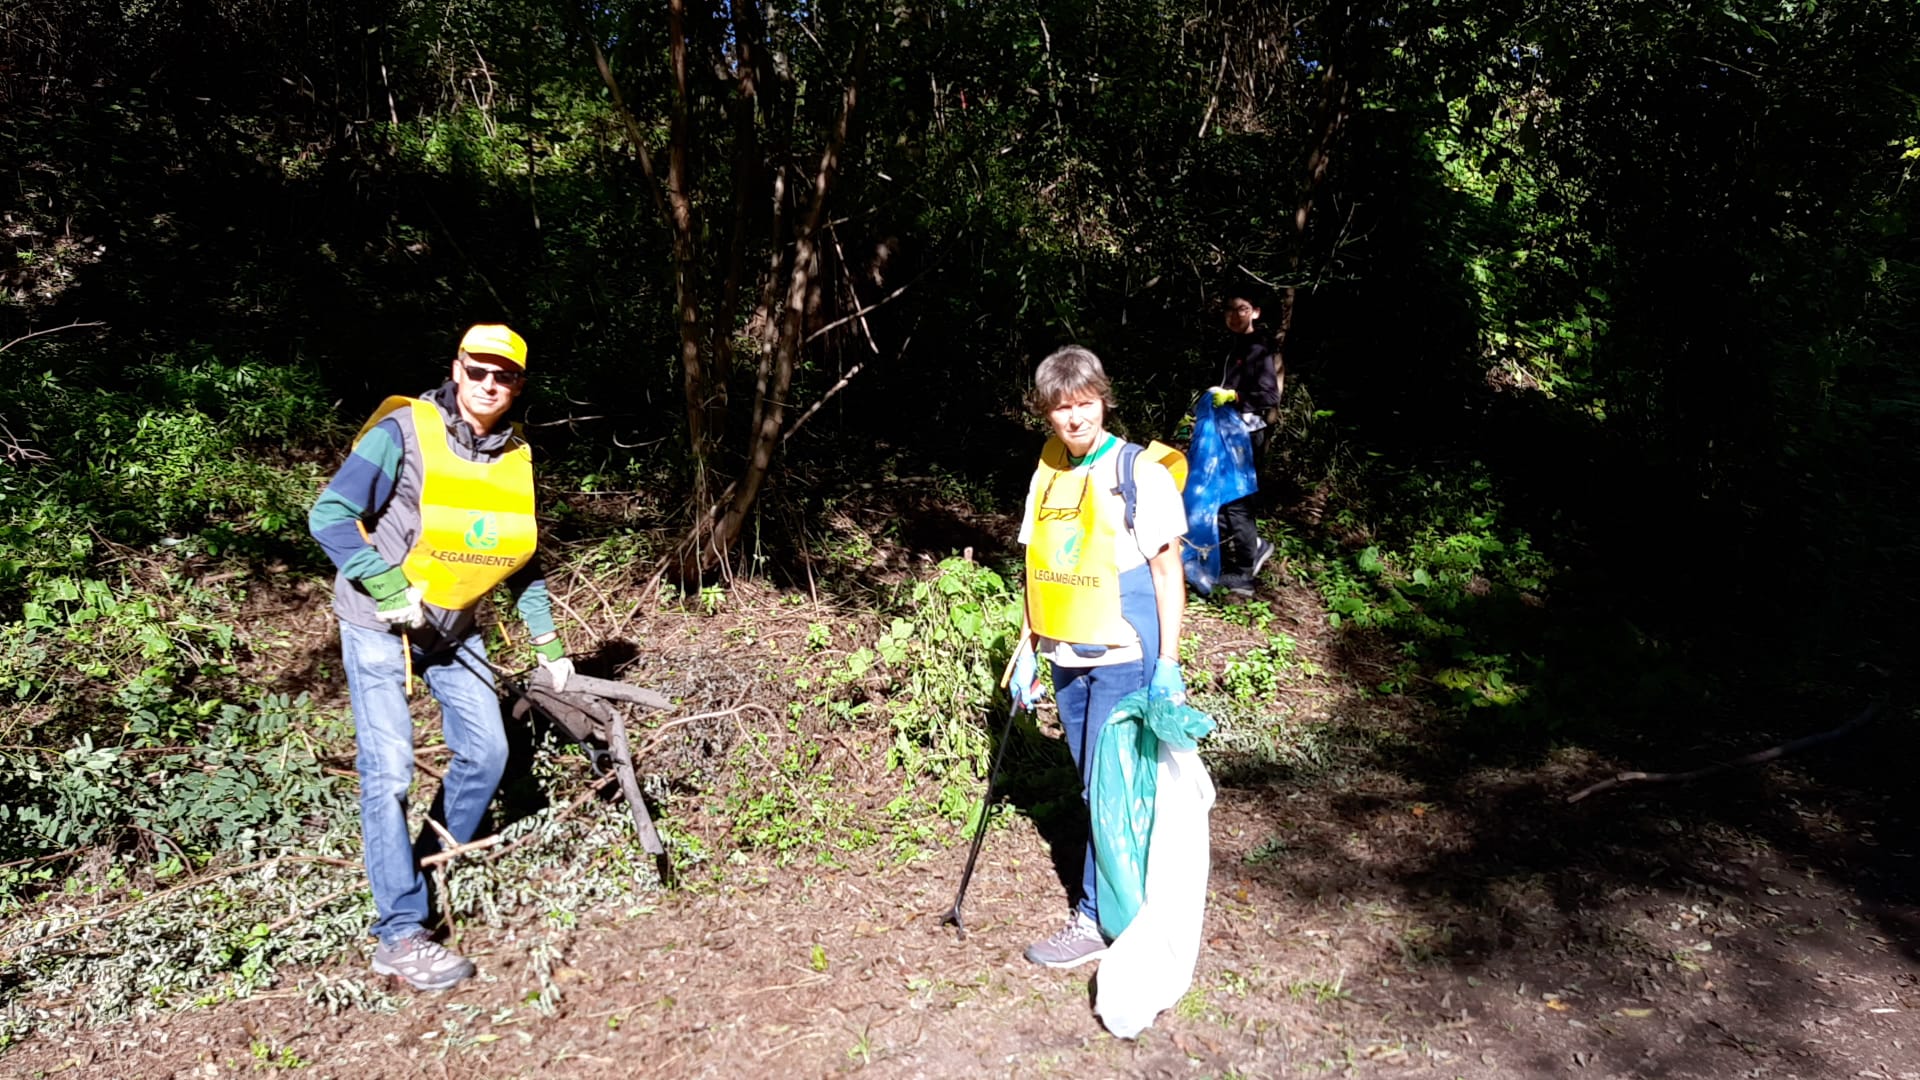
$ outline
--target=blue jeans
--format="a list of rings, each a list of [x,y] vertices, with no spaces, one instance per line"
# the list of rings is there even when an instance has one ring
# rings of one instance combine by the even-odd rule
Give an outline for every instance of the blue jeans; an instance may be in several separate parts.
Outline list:
[[[1104,726],[1120,700],[1129,693],[1148,687],[1151,671],[1150,662],[1144,658],[1138,662],[1098,667],[1063,667],[1055,663],[1052,669],[1056,702],[1069,749],[1080,775],[1082,804],[1087,802],[1095,749]],[[1089,816],[1089,833],[1084,856],[1078,910],[1097,922],[1096,857]]]
[[[405,693],[406,647],[400,634],[341,622],[342,655],[355,719],[364,857],[378,916],[369,933],[388,945],[425,926],[430,914],[427,881],[417,864],[407,825],[408,792],[414,776],[413,731]],[[476,632],[430,655],[413,647],[413,665],[441,707],[444,739],[453,756],[442,785],[443,823],[454,840],[463,843],[473,839],[504,771],[509,752],[497,694],[482,638]],[[423,847],[434,847],[429,829],[423,832]]]

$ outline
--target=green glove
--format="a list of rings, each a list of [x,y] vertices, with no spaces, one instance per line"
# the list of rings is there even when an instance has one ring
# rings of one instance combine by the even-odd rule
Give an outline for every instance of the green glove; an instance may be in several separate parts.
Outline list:
[[[1220,407],[1232,402],[1237,401],[1238,397],[1237,391],[1219,387],[1215,387],[1210,390],[1212,403],[1216,407]]]
[[[403,569],[395,567],[364,579],[362,583],[376,604],[376,615],[390,625],[416,629],[424,625],[424,613],[422,609],[423,590],[411,584]]]

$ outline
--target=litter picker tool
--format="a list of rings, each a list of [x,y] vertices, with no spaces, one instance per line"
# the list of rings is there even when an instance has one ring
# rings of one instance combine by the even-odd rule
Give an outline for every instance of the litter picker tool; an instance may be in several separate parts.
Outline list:
[[[1032,647],[1031,631],[1024,618],[1017,645],[1009,657],[999,685],[1009,690],[1009,709],[990,768],[980,814],[968,858],[951,908],[941,924],[956,926],[958,941],[966,940],[966,931],[962,916],[962,906],[983,842],[993,803],[994,787],[1011,737],[1013,722],[1020,708],[1019,697],[1010,685],[1012,675],[1022,651]]]
[[[1007,716],[989,772],[987,785],[969,855],[951,908],[944,918],[942,925],[953,925],[957,931],[957,940],[964,941],[967,934],[962,915],[962,905],[981,850],[991,814],[993,804],[994,786],[1011,737],[1013,722],[1019,711],[1017,700],[1010,704]]]

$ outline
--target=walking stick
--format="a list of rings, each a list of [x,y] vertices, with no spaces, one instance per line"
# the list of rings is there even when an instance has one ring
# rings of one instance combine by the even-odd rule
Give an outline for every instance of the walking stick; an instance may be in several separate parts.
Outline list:
[[[979,820],[974,835],[970,852],[951,908],[943,920],[942,925],[954,925],[957,931],[957,940],[964,941],[967,935],[962,915],[962,905],[983,843],[993,804],[994,785],[1011,737],[1013,722],[1019,710],[1017,698],[1010,705],[999,743],[991,765]]]

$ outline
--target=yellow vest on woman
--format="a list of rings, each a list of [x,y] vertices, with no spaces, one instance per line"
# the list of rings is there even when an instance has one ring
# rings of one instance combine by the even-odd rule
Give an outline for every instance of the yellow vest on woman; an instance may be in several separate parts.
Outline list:
[[[1116,546],[1128,533],[1125,501],[1120,490],[1096,491],[1091,467],[1076,469],[1065,445],[1057,438],[1048,439],[1039,461],[1026,556],[1026,602],[1029,625],[1044,637],[1075,644],[1121,646],[1139,639],[1144,649],[1158,648],[1158,621],[1150,572],[1145,565],[1122,574],[1115,559]],[[1157,442],[1139,453],[1174,472],[1177,486],[1184,477],[1184,458],[1176,451]],[[1115,439],[1115,453],[1125,453],[1125,446]],[[1116,476],[1124,471],[1116,462]]]

